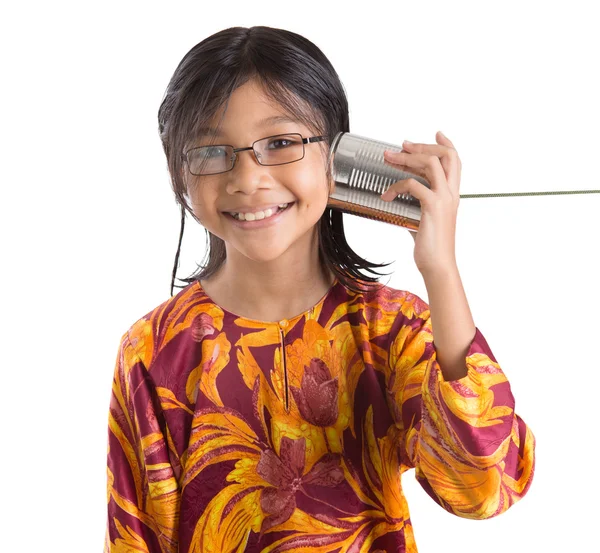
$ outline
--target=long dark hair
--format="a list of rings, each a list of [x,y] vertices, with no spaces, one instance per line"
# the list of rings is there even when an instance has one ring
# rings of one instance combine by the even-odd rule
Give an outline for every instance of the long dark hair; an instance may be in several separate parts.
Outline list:
[[[319,48],[307,39],[291,31],[263,26],[232,27],[213,34],[192,48],[179,63],[168,85],[158,113],[159,131],[176,199],[181,208],[181,229],[171,282],[172,297],[185,221],[185,210],[200,224],[187,202],[182,154],[197,134],[197,129],[206,125],[223,104],[227,106],[231,93],[250,79],[257,79],[267,96],[316,134],[328,136],[327,140],[315,144],[328,151],[334,135],[340,131],[349,132],[349,111],[345,90],[334,68]],[[321,265],[331,270],[345,286],[354,291],[364,291],[379,282],[380,274],[372,269],[390,265],[371,263],[352,250],[345,237],[342,212],[327,207],[318,224],[319,258]],[[188,278],[178,279],[187,285],[215,273],[226,259],[225,242],[207,230],[207,252],[200,270]],[[327,180],[331,182],[331,168],[329,162],[326,167]],[[367,271],[379,277],[363,275],[360,270]]]

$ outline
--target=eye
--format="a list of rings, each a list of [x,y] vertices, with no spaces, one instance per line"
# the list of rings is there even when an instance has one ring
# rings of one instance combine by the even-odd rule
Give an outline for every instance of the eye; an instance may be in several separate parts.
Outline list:
[[[276,138],[269,141],[269,148],[272,149],[280,149],[288,147],[294,144],[293,140],[289,138]]]
[[[206,158],[222,157],[226,155],[226,151],[224,148],[217,146],[213,147],[208,147],[204,149],[205,154],[204,154]]]

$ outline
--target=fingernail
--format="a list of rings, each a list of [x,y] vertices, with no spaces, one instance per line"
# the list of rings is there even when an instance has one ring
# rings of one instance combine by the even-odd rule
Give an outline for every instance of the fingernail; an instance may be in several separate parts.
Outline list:
[[[407,145],[413,144],[413,142],[406,140],[405,141],[404,139],[403,144],[409,144]]]

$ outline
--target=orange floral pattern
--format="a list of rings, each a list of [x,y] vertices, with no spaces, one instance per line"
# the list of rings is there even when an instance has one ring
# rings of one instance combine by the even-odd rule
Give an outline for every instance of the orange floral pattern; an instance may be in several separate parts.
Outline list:
[[[535,436],[515,411],[510,385],[478,328],[465,359],[468,375],[456,381],[445,381],[437,363],[428,305],[416,295],[388,287],[356,294],[337,282],[313,309],[280,323],[254,321],[223,310],[208,297],[198,281],[191,284],[134,323],[122,337],[116,361],[109,413],[107,482],[108,514],[104,553],[233,553],[331,552],[348,553],[417,552],[408,508],[401,486],[401,474],[414,467],[417,480],[434,501],[449,512],[464,518],[485,519],[501,514],[525,495],[533,479]]]

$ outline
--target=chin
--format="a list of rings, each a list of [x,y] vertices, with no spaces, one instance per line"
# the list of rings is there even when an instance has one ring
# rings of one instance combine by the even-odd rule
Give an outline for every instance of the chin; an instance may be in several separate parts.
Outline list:
[[[241,250],[238,250],[242,255],[255,262],[260,263],[266,263],[274,261],[281,257],[286,252],[288,248],[279,246],[275,248],[264,245],[257,249],[245,248]]]

